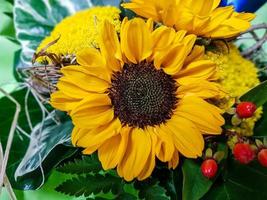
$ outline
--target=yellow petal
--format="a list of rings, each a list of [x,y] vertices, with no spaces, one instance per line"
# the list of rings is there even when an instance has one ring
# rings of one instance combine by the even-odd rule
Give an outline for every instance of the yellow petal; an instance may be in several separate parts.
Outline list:
[[[107,68],[108,66],[111,70],[112,71],[117,71],[121,70],[122,65],[123,65],[122,61],[122,57],[121,53],[120,44],[118,38],[117,33],[114,27],[111,23],[106,20],[105,20],[103,24],[103,26],[100,32],[101,33],[100,35],[99,44],[101,52],[104,56],[106,58]]]
[[[95,76],[105,81],[109,82],[111,81],[107,78],[110,77],[109,73],[107,73],[108,71],[107,72],[106,68],[100,66],[94,67],[83,66],[77,65],[69,65],[71,66],[66,66],[61,69],[61,71],[64,76],[73,76],[74,73],[78,73],[86,75]],[[101,72],[103,73],[100,73]]]
[[[66,111],[68,112],[75,108],[78,103],[83,99],[81,98],[76,98],[70,97],[61,91],[55,91],[57,92],[53,92],[50,97],[50,103],[53,107],[62,111]]]
[[[221,89],[221,86],[217,83],[201,80],[201,81],[193,83],[191,83],[188,85],[182,85],[178,87],[177,92],[177,96],[178,98],[182,98],[185,96],[191,96],[191,95],[199,97],[204,99],[213,98],[222,98],[224,93]]]
[[[194,62],[193,62],[188,65],[181,71],[179,73],[176,77],[177,78],[177,82],[182,85],[186,85],[191,83],[193,82],[197,82],[201,80],[207,80],[216,73],[216,67],[215,63],[209,60],[199,60]]]
[[[178,151],[186,157],[191,158],[197,158],[197,157],[202,155],[202,153],[204,146],[204,140],[200,132],[196,126],[190,121],[184,118],[176,116],[173,116],[171,120],[170,119],[166,125],[166,129],[169,130],[170,134],[172,134],[174,143]]]
[[[175,150],[172,138],[170,134],[165,132],[159,127],[151,127],[147,129],[149,130],[151,135],[153,134],[157,136],[157,142],[155,150],[155,153],[159,160],[160,160],[163,162],[165,162],[170,161],[173,155],[174,150]]]
[[[72,118],[74,125],[75,125],[81,128],[87,128],[89,129],[98,127],[102,125],[108,124],[114,117],[114,112],[112,108],[111,107],[111,102],[107,94],[89,94],[84,100],[80,102],[74,110],[72,110],[70,114]]]
[[[208,103],[200,98],[192,96],[187,96],[179,100],[177,107],[177,108],[175,112],[175,115],[177,115],[191,121],[205,134],[221,134],[222,130],[221,127],[224,123],[224,119],[221,115],[221,110],[215,106],[211,104]]]
[[[143,169],[150,154],[151,148],[151,139],[149,135],[142,129],[137,129],[137,128],[132,130],[132,131],[129,135],[129,140],[127,149],[123,159],[122,162],[119,163],[118,168],[118,173],[122,178],[123,176],[126,181],[131,181],[139,175]]]
[[[154,46],[153,47],[154,50],[161,50],[172,44],[176,36],[175,30],[174,29],[163,26],[162,26],[158,28],[152,33],[153,43]]]
[[[86,129],[81,129],[84,133],[80,132],[76,133],[76,134],[75,138],[73,136],[73,140],[76,139],[77,137],[77,142],[74,144],[78,145],[76,146],[85,147],[83,148],[98,145],[100,145],[110,138],[119,134],[121,129],[121,124],[119,120],[118,119],[114,119],[113,121],[105,125],[102,125],[96,128],[89,130],[87,129],[87,133],[86,130]]]
[[[168,47],[161,51],[157,53],[154,57],[154,63],[155,67],[159,68],[163,68],[164,72],[170,75],[174,75],[178,73],[182,67],[185,59],[187,55],[186,52],[187,49],[186,49],[185,45],[181,44],[177,44],[171,47]]]
[[[125,153],[127,146],[128,142],[128,138],[129,132],[124,131],[122,134],[119,134],[109,139],[98,149],[98,154],[100,162],[101,161],[103,169],[106,170],[110,169],[115,168],[122,159]]]
[[[141,181],[147,178],[151,175],[153,170],[155,167],[156,162],[155,159],[155,147],[157,142],[157,138],[156,135],[152,134],[152,135],[150,134],[152,145],[151,143],[152,147],[151,145],[151,151],[146,163],[143,169],[139,175],[138,175],[137,179],[140,181]]]
[[[178,151],[175,151],[173,154],[172,158],[168,163],[168,168],[170,169],[174,169],[178,166],[179,162],[179,155]]]
[[[78,90],[82,90],[84,94],[86,92],[91,92],[102,93],[106,92],[109,87],[110,87],[110,83],[102,79],[92,75],[86,74],[77,67],[71,67],[73,68],[68,68],[63,70],[64,75],[65,76],[61,77],[57,85],[58,89],[61,90],[70,96],[74,96],[71,94],[74,94],[78,92]]]
[[[125,23],[122,23],[121,34],[121,47],[122,51],[128,60],[135,64],[142,61],[150,56],[152,52],[152,40],[151,33],[145,22],[141,19],[139,18],[135,18]]]
[[[201,60],[199,59],[203,58],[205,52],[205,48],[206,47],[202,46],[195,45],[193,49],[189,55],[187,57],[184,64],[185,66],[194,61]]]

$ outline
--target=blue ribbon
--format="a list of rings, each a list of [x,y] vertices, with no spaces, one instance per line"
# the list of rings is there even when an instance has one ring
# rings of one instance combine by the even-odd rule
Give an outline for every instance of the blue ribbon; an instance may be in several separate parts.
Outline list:
[[[232,5],[234,6],[236,11],[239,12],[254,12],[258,10],[263,4],[267,2],[267,0],[221,0],[221,2],[220,6],[225,6]]]

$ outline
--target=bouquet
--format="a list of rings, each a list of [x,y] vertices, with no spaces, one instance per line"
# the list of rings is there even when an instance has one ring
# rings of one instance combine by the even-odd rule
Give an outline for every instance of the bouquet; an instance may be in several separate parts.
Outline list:
[[[267,24],[250,25],[256,14],[236,10],[234,6],[219,0],[172,0],[168,1],[154,0],[133,0],[125,2],[109,1],[56,0],[52,1],[23,1],[15,0],[11,17],[14,29],[9,39],[20,44],[22,48],[15,54],[14,71],[16,88],[11,94],[0,88],[5,96],[0,99],[1,111],[0,157],[1,163],[0,186],[4,185],[11,199],[17,199],[17,190],[36,190],[45,186],[51,174],[60,173],[57,184],[53,189],[62,194],[61,198],[72,196],[87,199],[182,199],[186,200],[211,199],[267,199],[267,173],[267,84],[266,55],[263,46],[267,39],[266,33]],[[254,42],[249,47],[241,42],[250,37]],[[265,30],[264,35],[259,34],[258,30]]]

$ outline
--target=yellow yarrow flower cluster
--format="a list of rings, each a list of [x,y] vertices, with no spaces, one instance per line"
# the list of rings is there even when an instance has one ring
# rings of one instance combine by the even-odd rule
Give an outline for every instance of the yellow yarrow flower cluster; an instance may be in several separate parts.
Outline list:
[[[114,25],[117,32],[119,32],[120,28],[120,11],[117,7],[107,6],[105,7],[95,7],[75,13],[75,15],[67,17],[57,24],[51,34],[43,40],[37,49],[37,53],[51,43],[59,38],[57,42],[46,49],[47,53],[54,53],[57,55],[70,55],[74,54],[83,49],[92,47],[99,48],[99,28],[103,23],[103,21],[107,20]]]
[[[257,69],[254,63],[242,57],[237,47],[232,44],[230,44],[229,48],[229,52],[225,50],[221,49],[215,52],[209,51],[206,53],[206,57],[211,60],[215,62],[218,66],[219,77],[220,83],[224,89],[227,93],[227,97],[221,103],[220,107],[226,111],[234,104],[236,98],[241,96],[252,88],[256,86],[260,83],[257,73]],[[236,132],[244,136],[249,136],[253,134],[253,130],[255,123],[261,116],[262,108],[259,108],[255,113],[254,117],[247,119],[242,120],[241,124],[233,129],[236,131]]]

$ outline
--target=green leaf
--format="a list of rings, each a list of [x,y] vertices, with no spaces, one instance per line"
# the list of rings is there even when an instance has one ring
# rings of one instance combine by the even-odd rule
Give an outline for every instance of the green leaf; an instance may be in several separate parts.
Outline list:
[[[150,187],[149,186],[146,190],[142,190],[143,193],[140,192],[139,196],[144,199],[151,200],[166,200],[171,199],[165,194],[166,192],[166,190],[162,187],[158,185],[154,185]]]
[[[159,185],[159,182],[155,179],[151,179],[151,178],[144,181],[138,182],[140,181],[136,181],[134,185],[137,190],[139,190],[139,195],[140,199],[151,200],[167,200],[171,198],[166,195],[166,189]]]
[[[118,194],[122,192],[123,190],[123,183],[121,178],[112,176],[108,174],[104,175],[102,175],[96,174],[98,175],[93,175],[79,176],[66,181],[59,185],[56,189],[56,191],[63,193],[67,195],[78,197],[83,195],[87,197],[93,194],[96,195],[102,192],[107,193],[111,191],[114,194]]]
[[[14,180],[14,173],[26,150],[29,143],[29,141],[27,137],[23,135],[15,134],[10,153],[10,156],[8,162],[7,170],[7,174],[11,182],[13,187],[18,188],[24,188],[24,183],[19,183]],[[1,110],[0,115],[0,124],[1,130],[0,139],[2,143],[4,148],[6,144],[12,120],[13,120],[13,116],[15,112],[15,105],[8,98],[4,97],[0,99]],[[11,94],[21,105],[22,110],[21,110],[18,123],[22,129],[23,129],[27,132],[31,131],[30,130],[26,117],[24,107],[24,103],[26,92],[26,88],[12,93]],[[35,125],[41,118],[41,113],[38,105],[35,100],[31,97],[28,102],[29,105],[31,105],[29,111],[30,115],[33,116],[32,121]]]
[[[36,1],[32,0],[15,0],[14,11],[14,20],[17,37],[22,46],[22,51],[20,56],[20,60],[21,66],[30,66],[33,54],[40,43],[46,36],[48,36],[53,29],[55,25],[59,23],[62,19],[73,14],[78,11],[84,9],[100,4],[101,5],[106,3],[109,4],[114,1],[107,1],[103,2],[100,0],[61,0],[40,0]]]
[[[267,81],[265,81],[263,82],[254,88],[249,91],[240,98],[241,101],[247,101],[252,102],[258,106],[256,107],[259,107],[263,105],[267,102]]]
[[[24,135],[20,133],[16,132],[14,138],[11,149],[7,167],[7,174],[12,184],[13,188],[20,189],[35,189],[39,187],[43,183],[43,179],[41,169],[37,168],[30,173],[28,173],[21,177],[16,181],[14,177],[15,171],[24,156],[29,144],[29,138]],[[2,143],[4,148],[6,144],[11,124],[15,110],[15,105],[8,98],[4,97],[0,99],[1,110],[0,115],[0,124],[1,130],[0,139]],[[45,179],[47,178],[50,172],[54,166],[58,164],[61,160],[72,155],[75,149],[63,146],[57,146],[45,159],[42,164]],[[27,90],[23,88],[23,90],[16,91],[10,94],[20,103],[22,109],[20,113],[19,118],[18,124],[21,129],[28,133],[31,132],[26,116],[24,103]],[[29,114],[31,117],[33,126],[37,124],[42,119],[41,112],[39,106],[34,97],[30,95],[28,99],[28,106]]]
[[[192,160],[186,159],[183,164],[182,168],[184,180],[183,189],[183,200],[197,200],[204,196],[209,190],[212,185],[214,181],[215,180],[210,180],[203,176],[201,172],[200,166],[201,165],[194,160]]]
[[[254,132],[254,136],[267,136],[267,105],[266,103],[263,107],[263,114],[260,120],[259,119],[255,125],[254,131],[252,132]]]
[[[55,120],[57,120],[65,116],[63,113],[54,111],[48,115],[44,121],[39,123],[34,127],[30,136],[30,143],[28,147],[27,151],[19,165],[15,173],[15,178],[22,176],[35,170],[40,167],[41,164],[53,150],[57,146],[65,143],[70,141],[71,132],[73,128],[72,122],[69,120],[61,122],[60,121],[56,122]]]
[[[247,165],[242,165],[232,159],[231,159],[226,170],[224,178],[224,182],[215,186],[211,188],[210,192],[205,196],[204,196],[203,200],[222,200],[226,199],[235,200],[252,200],[250,199],[258,200],[267,199],[267,195],[266,191],[267,185],[267,169],[260,166],[257,162]]]
[[[82,159],[75,159],[74,162],[65,163],[64,165],[58,167],[57,170],[58,171],[63,173],[72,174],[82,174],[97,173],[102,170],[102,168],[101,163],[100,163],[96,154],[92,154],[94,155],[87,156],[83,156]]]
[[[10,16],[5,15],[2,13],[0,13],[0,17],[2,21],[0,24],[0,35],[5,37],[14,39],[15,37],[15,31],[13,22],[12,18],[8,17]]]

